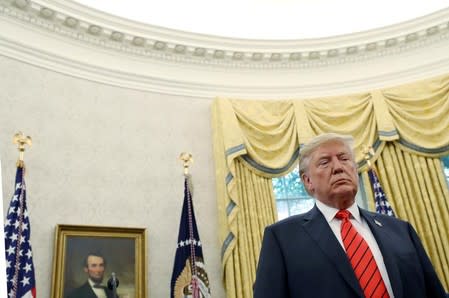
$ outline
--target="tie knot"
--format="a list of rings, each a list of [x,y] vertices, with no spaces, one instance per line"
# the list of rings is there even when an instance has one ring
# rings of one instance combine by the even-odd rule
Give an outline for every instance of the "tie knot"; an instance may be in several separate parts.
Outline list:
[[[105,286],[104,286],[100,284],[95,284],[94,283],[93,288],[96,288],[105,289]]]
[[[345,219],[349,219],[350,215],[350,212],[347,210],[339,210],[336,214],[335,216],[336,218],[341,220]]]

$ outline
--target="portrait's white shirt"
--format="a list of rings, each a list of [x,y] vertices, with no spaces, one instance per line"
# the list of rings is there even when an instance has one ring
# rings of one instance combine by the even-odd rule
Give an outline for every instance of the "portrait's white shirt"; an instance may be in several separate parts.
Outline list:
[[[97,288],[93,287],[95,284],[92,280],[88,279],[88,281],[92,289],[98,298],[107,298],[106,294],[105,289],[101,288]]]
[[[367,243],[370,248],[372,252],[381,274],[390,297],[392,298],[394,297],[387,271],[384,262],[383,257],[380,250],[376,240],[364,218],[361,217],[358,206],[355,202],[354,204],[347,209],[351,214],[350,220],[353,226],[354,226],[358,233],[360,233]],[[316,206],[321,212],[324,216],[343,249],[345,252],[343,241],[341,235],[341,220],[335,218],[335,214],[340,210],[326,205],[318,200],[316,200]]]

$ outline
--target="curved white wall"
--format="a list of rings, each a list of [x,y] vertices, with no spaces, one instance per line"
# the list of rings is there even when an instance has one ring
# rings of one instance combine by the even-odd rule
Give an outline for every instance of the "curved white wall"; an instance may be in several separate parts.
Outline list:
[[[194,199],[198,223],[214,297],[225,297],[221,281],[220,254],[217,232],[217,215],[210,121],[210,105],[213,97],[264,98],[280,99],[342,94],[390,86],[443,74],[449,72],[449,10],[436,13],[425,18],[383,29],[334,38],[302,41],[278,41],[236,40],[187,33],[143,25],[88,10],[68,1],[52,1],[0,0],[0,68],[2,72],[0,99],[0,134],[4,197],[8,198],[12,193],[17,152],[10,141],[14,133],[20,130],[33,137],[34,146],[26,152],[28,193],[38,293],[43,297],[50,297],[54,233],[55,224],[78,224],[144,227],[148,229],[148,281],[149,297],[168,297],[169,287],[183,194],[182,167],[177,158],[182,151],[191,151],[195,160],[192,170],[195,188]]]
[[[187,33],[136,23],[91,10],[70,1],[56,1],[0,0],[0,11],[2,30],[0,34],[0,48],[4,55],[56,71],[122,87],[171,94],[207,97],[224,96],[259,98],[299,97],[360,91],[424,78],[448,72],[449,67],[449,32],[448,27],[449,9],[440,11],[422,18],[382,29],[331,38],[291,41],[270,41],[233,39]]]
[[[54,235],[55,224],[71,224],[140,227],[148,229],[148,285],[149,297],[168,297],[183,198],[183,167],[178,158],[182,151],[192,152],[195,161],[191,170],[194,186],[194,204],[207,267],[215,297],[224,297],[220,274],[220,247],[217,234],[217,211],[209,113],[211,100],[200,98],[161,94],[112,86],[64,75],[6,57],[0,56],[0,68],[3,74],[0,84],[0,133],[5,213],[14,187],[15,162],[18,156],[17,148],[12,143],[12,137],[19,129],[33,138],[33,147],[26,150],[28,207],[31,224],[33,253],[36,270],[37,289],[39,297],[50,297]]]

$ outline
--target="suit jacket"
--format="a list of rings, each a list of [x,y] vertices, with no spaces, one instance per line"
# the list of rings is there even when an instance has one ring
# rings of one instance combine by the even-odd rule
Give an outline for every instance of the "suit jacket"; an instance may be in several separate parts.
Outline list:
[[[364,296],[347,256],[320,210],[315,206],[312,210],[304,214],[291,217],[267,227],[265,230],[254,287],[254,298],[298,298],[303,297],[312,298],[343,297],[347,298]],[[413,227],[407,222],[391,217],[370,212],[359,208],[361,216],[366,220],[378,244],[384,260],[395,298],[421,298],[425,297],[444,298],[446,294],[422,245]]]
[[[88,281],[82,285],[82,286],[73,290],[67,297],[68,298],[98,298],[92,289]],[[113,293],[110,289],[106,288],[105,289],[105,290],[107,298],[113,298]]]

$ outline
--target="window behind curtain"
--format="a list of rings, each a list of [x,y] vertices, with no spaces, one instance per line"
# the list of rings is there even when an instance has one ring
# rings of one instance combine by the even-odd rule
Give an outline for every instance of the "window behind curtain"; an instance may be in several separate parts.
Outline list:
[[[282,219],[292,215],[303,213],[311,209],[314,204],[314,199],[308,195],[300,178],[298,168],[295,168],[293,171],[282,177],[272,179],[278,214],[278,218]]]
[[[446,177],[446,180],[449,186],[449,155],[441,158],[443,164],[445,177]]]

